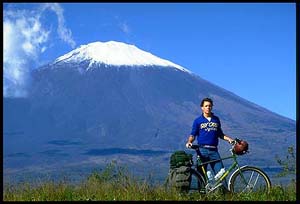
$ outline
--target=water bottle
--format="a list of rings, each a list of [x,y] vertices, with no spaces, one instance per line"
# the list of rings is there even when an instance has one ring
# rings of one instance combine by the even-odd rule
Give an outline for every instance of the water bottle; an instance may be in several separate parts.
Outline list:
[[[225,172],[225,168],[221,168],[223,169],[219,169],[221,170],[216,174],[214,178],[215,178],[215,180],[219,179]]]
[[[211,171],[207,171],[208,182],[212,182],[213,181],[213,177]]]

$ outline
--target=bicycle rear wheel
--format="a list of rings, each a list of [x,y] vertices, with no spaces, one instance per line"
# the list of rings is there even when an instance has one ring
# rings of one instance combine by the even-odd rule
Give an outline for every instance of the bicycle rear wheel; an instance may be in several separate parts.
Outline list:
[[[190,186],[188,192],[189,193],[205,193],[205,182],[202,176],[197,172],[193,169],[191,169],[191,177]]]
[[[260,169],[256,167],[246,166],[242,167],[241,167],[240,171],[235,171],[231,177],[229,181],[229,190],[232,192],[236,193],[253,192],[262,192],[269,193],[270,191],[271,186],[271,182],[269,178],[265,172]]]

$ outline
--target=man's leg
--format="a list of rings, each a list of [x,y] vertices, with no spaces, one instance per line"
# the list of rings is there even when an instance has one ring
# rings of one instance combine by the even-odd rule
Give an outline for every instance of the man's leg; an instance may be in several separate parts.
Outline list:
[[[210,159],[213,160],[220,160],[218,161],[211,163],[211,166],[213,170],[215,175],[222,169],[220,168],[224,168],[224,166],[220,156],[217,150],[211,150],[210,153]],[[224,190],[224,191],[228,191],[227,187],[228,185],[226,179],[226,177],[222,182]]]
[[[204,148],[201,148],[199,149],[200,153],[200,159],[202,163],[209,161],[208,150]],[[207,183],[206,177],[207,179],[206,171],[207,173],[207,166],[209,165],[205,164],[200,166],[199,165],[198,170],[202,176],[205,180]],[[205,192],[205,186],[203,186],[201,187],[204,192]]]

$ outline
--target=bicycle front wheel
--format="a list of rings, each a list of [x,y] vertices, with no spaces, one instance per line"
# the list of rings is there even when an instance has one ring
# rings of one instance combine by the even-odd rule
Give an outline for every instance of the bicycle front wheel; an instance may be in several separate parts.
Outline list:
[[[229,188],[231,192],[237,193],[252,192],[256,192],[269,193],[270,191],[271,186],[271,182],[269,178],[265,172],[260,169],[256,167],[246,166],[240,168],[240,171],[238,170],[234,172],[229,181]]]

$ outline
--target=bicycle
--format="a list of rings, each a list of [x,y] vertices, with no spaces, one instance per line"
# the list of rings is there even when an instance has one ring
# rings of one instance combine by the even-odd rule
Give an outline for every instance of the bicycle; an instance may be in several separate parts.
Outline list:
[[[192,145],[190,148],[195,150],[197,154],[196,164],[192,166],[191,171],[191,181],[190,186],[188,192],[190,193],[194,192],[198,192],[203,194],[207,194],[212,192],[221,187],[226,180],[225,179],[232,173],[229,179],[228,186],[229,193],[231,193],[258,192],[256,191],[269,193],[271,186],[271,182],[268,176],[264,171],[259,168],[252,166],[245,165],[240,167],[240,166],[237,160],[238,155],[234,153],[233,149],[235,144],[240,141],[237,137],[232,143],[232,148],[228,151],[230,151],[232,156],[224,157],[218,160],[214,160],[207,162],[201,162],[200,157],[199,145]],[[233,161],[230,167],[218,178],[214,182],[210,182],[208,178],[207,173],[204,168],[204,164],[205,165],[216,161],[225,160],[228,159],[232,159]]]

